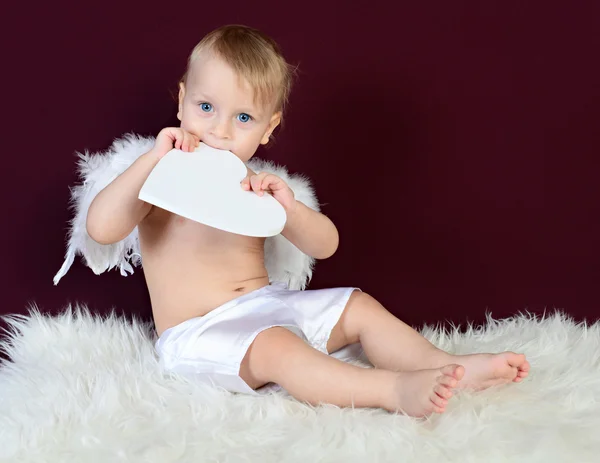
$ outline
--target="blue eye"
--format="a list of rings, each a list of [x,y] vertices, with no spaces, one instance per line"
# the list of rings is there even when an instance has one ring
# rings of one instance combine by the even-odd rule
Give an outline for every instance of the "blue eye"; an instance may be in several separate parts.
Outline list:
[[[209,103],[201,103],[201,109],[205,112],[210,112],[212,109],[212,105]]]
[[[244,123],[249,122],[251,119],[252,121],[252,116],[249,115],[245,113],[241,113],[238,117],[238,121],[239,120]]]

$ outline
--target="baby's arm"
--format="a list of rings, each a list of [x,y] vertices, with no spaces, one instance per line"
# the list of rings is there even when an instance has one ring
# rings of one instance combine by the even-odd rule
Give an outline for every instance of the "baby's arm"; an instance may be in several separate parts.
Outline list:
[[[327,216],[308,207],[299,201],[295,201],[296,204],[292,211],[288,212],[287,221],[282,234],[286,238],[299,249],[306,254],[317,259],[325,259],[333,255],[337,249],[339,242],[339,237],[337,228]]]
[[[101,244],[111,244],[126,238],[151,210],[152,205],[138,199],[139,192],[150,173],[156,165],[160,158],[151,150],[138,158],[132,165],[105,188],[96,196],[89,207],[86,224],[88,234],[95,241]]]
[[[260,195],[265,191],[270,192],[285,209],[287,220],[281,234],[302,252],[316,259],[326,259],[334,254],[339,244],[339,238],[337,228],[327,216],[309,207],[294,198],[294,194],[290,187],[277,175],[266,172],[256,174],[253,170],[246,166],[249,175],[242,181],[242,189],[251,190]]]
[[[200,141],[197,137],[180,128],[165,128],[158,134],[154,147],[148,152],[142,155],[126,170],[99,193],[92,202],[88,211],[86,223],[87,232],[92,239],[101,244],[111,244],[120,241],[128,236],[132,231],[148,214],[153,206],[137,198],[141,189],[151,172],[165,154],[175,147],[184,151],[193,151]]]
[[[331,220],[323,214],[310,208],[300,201],[296,200],[293,192],[283,179],[268,172],[257,174],[248,167],[248,175],[242,182],[242,187],[247,190],[252,190],[261,196],[265,190],[270,193],[282,204],[286,211],[287,219],[282,235],[304,253],[316,259],[325,259],[333,255],[337,249],[339,242],[338,230]]]

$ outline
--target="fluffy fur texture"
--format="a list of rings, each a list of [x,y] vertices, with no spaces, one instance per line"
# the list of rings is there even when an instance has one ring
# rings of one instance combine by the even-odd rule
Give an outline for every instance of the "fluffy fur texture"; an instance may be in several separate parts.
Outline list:
[[[524,314],[503,321],[489,318],[485,327],[469,327],[464,331],[425,327],[421,332],[435,344],[453,353],[494,352],[509,349],[526,353],[532,365],[531,374],[523,383],[489,389],[478,393],[459,393],[451,402],[446,413],[422,421],[377,410],[338,409],[332,406],[310,407],[279,393],[264,397],[236,395],[196,384],[180,376],[162,374],[154,353],[151,326],[111,316],[105,319],[91,317],[85,307],[68,310],[58,317],[43,316],[36,311],[9,319],[11,333],[0,345],[11,359],[0,370],[0,462],[161,462],[421,462],[598,462],[600,445],[600,324],[577,324],[561,313],[539,318]]]
[[[87,232],[86,223],[88,209],[95,196],[119,175],[127,169],[137,158],[151,149],[154,145],[154,138],[129,133],[115,140],[109,149],[104,152],[92,153],[79,153],[78,172],[82,181],[71,188],[71,207],[74,211],[74,217],[69,221],[68,244],[64,263],[53,279],[55,286],[68,271],[78,254],[82,256],[85,264],[98,274],[116,267],[124,277],[134,272],[133,266],[142,266],[137,226],[125,239],[110,245],[102,245],[91,239]],[[266,238],[265,247],[265,264],[271,281],[286,283],[290,289],[305,289],[312,276],[315,260],[303,253],[282,235]],[[286,168],[254,157],[246,164],[254,171],[258,173],[266,171],[278,175],[289,185],[298,200],[314,210],[320,210],[316,196],[308,178],[300,175],[289,175]]]

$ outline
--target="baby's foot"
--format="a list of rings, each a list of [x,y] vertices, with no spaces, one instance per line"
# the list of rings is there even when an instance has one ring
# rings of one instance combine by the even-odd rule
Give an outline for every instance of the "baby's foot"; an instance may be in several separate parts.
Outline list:
[[[459,383],[458,387],[479,390],[501,384],[505,384],[511,382],[521,382],[524,378],[528,376],[530,365],[523,354],[518,354],[511,352],[506,352],[498,354],[476,354],[468,355],[450,356],[449,361],[459,363],[465,367],[465,373],[463,379]]]
[[[451,390],[458,385],[464,374],[464,368],[457,364],[450,364],[441,368],[403,372],[398,373],[394,390],[394,394],[386,408],[390,411],[403,413],[415,417],[421,417],[429,415],[434,412],[443,413],[448,402],[453,394]]]

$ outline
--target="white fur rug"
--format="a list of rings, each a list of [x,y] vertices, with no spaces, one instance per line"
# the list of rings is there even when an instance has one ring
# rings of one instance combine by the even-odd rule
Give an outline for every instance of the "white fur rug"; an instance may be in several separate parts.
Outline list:
[[[35,309],[27,316],[11,317],[11,334],[0,345],[12,360],[0,368],[0,461],[7,462],[287,462],[600,462],[600,325],[578,325],[559,312],[541,319],[527,314],[504,320],[489,319],[485,328],[468,328],[464,334],[425,327],[422,332],[438,346],[456,353],[514,350],[526,353],[532,365],[531,374],[526,381],[477,393],[460,393],[451,403],[446,413],[421,421],[379,410],[338,409],[331,406],[312,408],[280,394],[259,398],[230,394],[190,383],[181,377],[163,375],[154,356],[150,327],[113,316],[107,319],[93,318],[85,308],[69,309],[58,317],[41,316]]]

